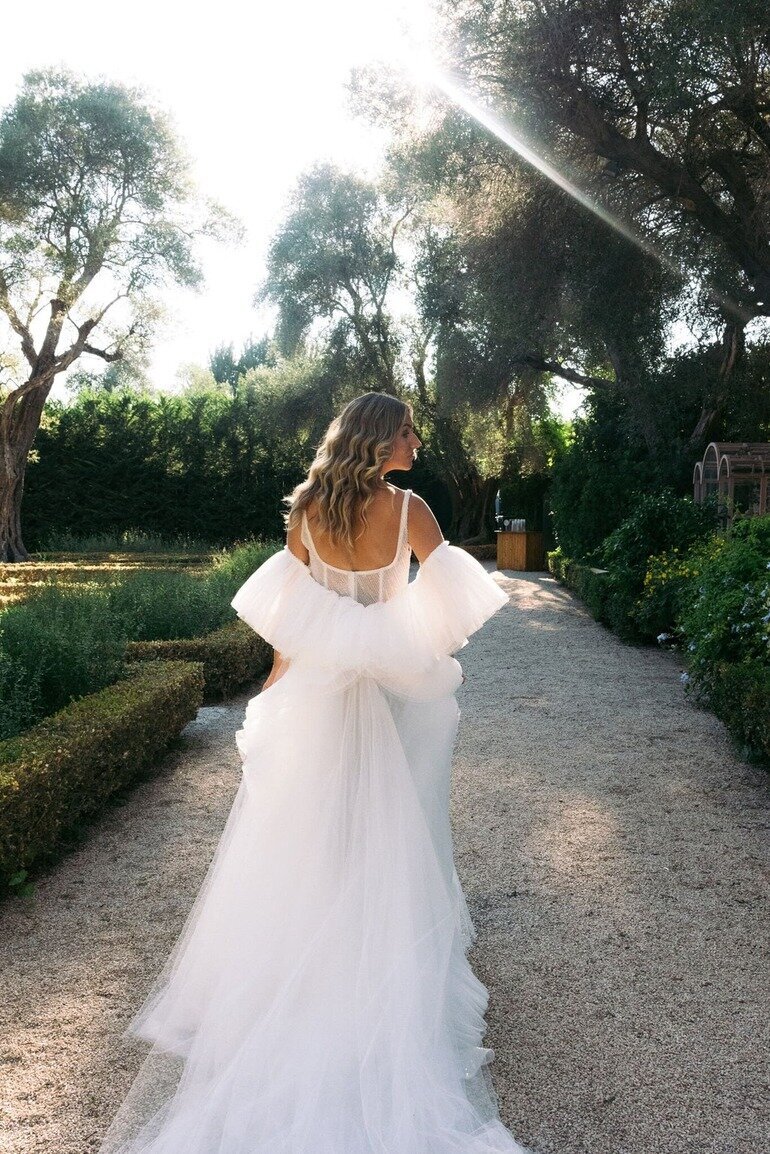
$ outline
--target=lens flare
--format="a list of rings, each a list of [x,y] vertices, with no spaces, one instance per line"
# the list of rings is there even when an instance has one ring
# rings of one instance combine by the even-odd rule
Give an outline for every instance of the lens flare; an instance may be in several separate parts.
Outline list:
[[[432,88],[440,91],[455,105],[588,210],[631,243],[653,258],[683,282],[690,276],[695,285],[706,293],[726,311],[747,323],[754,315],[733,299],[700,278],[691,276],[648,238],[599,203],[565,176],[551,163],[532,148],[512,127],[475,100],[453,79],[439,68],[425,55],[414,54],[405,66],[413,85],[425,88]]]

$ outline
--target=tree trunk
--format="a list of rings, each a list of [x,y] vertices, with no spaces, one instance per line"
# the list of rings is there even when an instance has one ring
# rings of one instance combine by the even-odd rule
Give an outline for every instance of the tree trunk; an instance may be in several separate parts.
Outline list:
[[[0,562],[26,561],[30,558],[21,534],[21,508],[27,459],[37,431],[44,405],[53,381],[43,380],[39,387],[33,388],[21,395],[12,393],[6,398],[0,413]]]
[[[419,397],[426,414],[432,422],[438,461],[441,467],[441,476],[448,489],[452,511],[448,535],[454,539],[470,543],[471,539],[485,541],[487,534],[487,517],[491,501],[498,486],[498,478],[483,479],[465,451],[461,435],[451,414],[441,414],[437,404],[429,395],[425,373],[426,348],[423,343],[413,354],[412,365]]]
[[[499,484],[499,478],[493,477],[484,479],[477,475],[468,478],[468,487],[456,529],[455,535],[458,540],[466,544],[479,544],[488,542],[489,534],[487,523],[490,506]]]
[[[737,365],[739,365],[745,352],[745,326],[742,321],[732,320],[726,324],[719,352],[720,361],[719,370],[719,384],[714,396],[709,403],[704,405],[695,427],[690,435],[688,443],[693,449],[702,447],[704,441],[710,440],[711,431],[723,412],[727,401],[730,382]]]

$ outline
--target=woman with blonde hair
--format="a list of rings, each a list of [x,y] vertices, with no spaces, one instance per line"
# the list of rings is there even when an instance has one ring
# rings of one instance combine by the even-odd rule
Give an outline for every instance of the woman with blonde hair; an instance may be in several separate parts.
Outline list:
[[[286,499],[286,545],[253,573],[233,598],[233,607],[274,649],[273,667],[262,691],[250,701],[236,739],[243,762],[242,782],[196,903],[155,987],[127,1029],[153,1047],[101,1150],[141,1154],[523,1154],[501,1120],[488,1066],[494,1052],[482,1044],[488,993],[472,971],[465,953],[476,936],[453,861],[448,788],[459,712],[455,696],[463,675],[454,654],[508,598],[475,559],[446,541],[429,507],[418,495],[387,483],[388,471],[409,471],[420,445],[409,404],[380,393],[355,397],[330,424],[306,478]],[[420,566],[409,581],[412,551]]]

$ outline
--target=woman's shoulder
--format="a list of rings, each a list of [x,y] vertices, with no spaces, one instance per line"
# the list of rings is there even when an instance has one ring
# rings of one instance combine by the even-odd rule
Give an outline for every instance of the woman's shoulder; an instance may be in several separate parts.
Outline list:
[[[444,541],[443,534],[434,514],[427,502],[417,494],[410,492],[407,514],[407,538],[420,564],[439,545]]]

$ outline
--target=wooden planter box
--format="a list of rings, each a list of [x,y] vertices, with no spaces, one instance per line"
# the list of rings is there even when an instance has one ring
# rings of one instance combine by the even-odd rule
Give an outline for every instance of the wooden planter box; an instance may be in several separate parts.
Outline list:
[[[543,543],[543,533],[538,531],[515,532],[502,530],[496,532],[497,542],[497,569],[517,571],[546,571]]]

